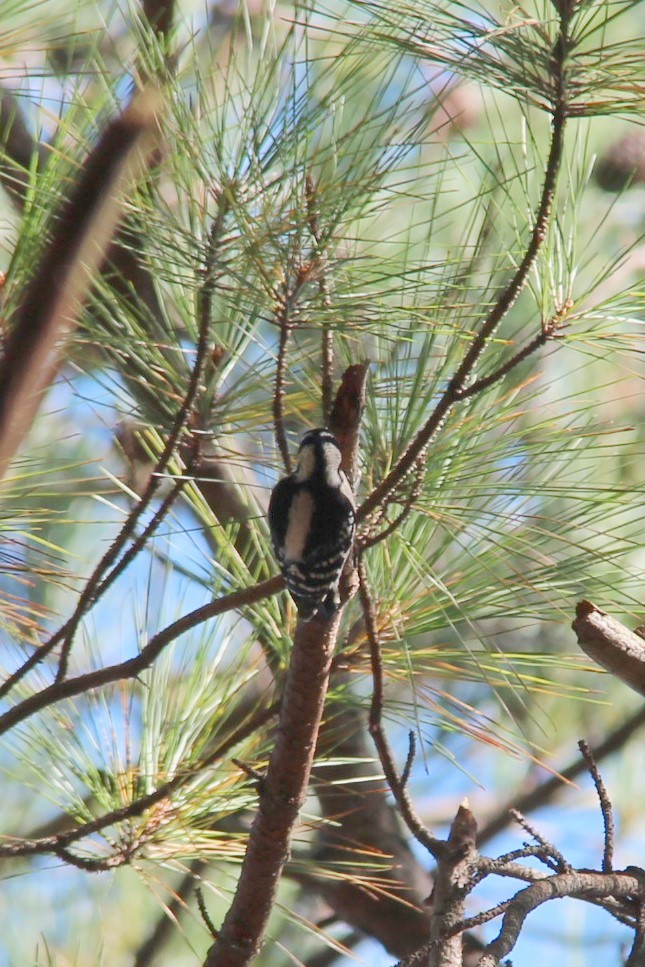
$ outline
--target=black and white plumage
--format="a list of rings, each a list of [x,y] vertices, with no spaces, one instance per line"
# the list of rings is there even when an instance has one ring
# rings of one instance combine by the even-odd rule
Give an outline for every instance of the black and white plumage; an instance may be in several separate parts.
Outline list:
[[[296,604],[300,617],[307,621],[319,614],[322,618],[331,616],[339,605],[338,584],[344,566],[353,544],[355,531],[355,506],[353,494],[345,473],[340,469],[341,453],[336,439],[326,428],[307,431],[301,440],[296,471],[279,481],[271,494],[268,517],[275,553],[287,586]]]

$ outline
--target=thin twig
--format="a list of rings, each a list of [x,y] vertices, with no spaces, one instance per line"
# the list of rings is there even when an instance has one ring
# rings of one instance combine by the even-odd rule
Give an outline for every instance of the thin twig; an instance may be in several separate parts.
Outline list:
[[[317,270],[314,262],[300,264],[292,287],[285,281],[282,293],[276,294],[277,308],[273,322],[280,332],[273,400],[274,431],[277,445],[280,452],[286,473],[292,473],[292,463],[284,423],[284,401],[286,393],[287,351],[292,331],[296,327],[300,312],[299,302],[302,290]]]
[[[131,860],[132,856],[132,852],[130,848],[126,850],[121,850],[105,858],[81,857],[61,845],[51,850],[52,853],[68,864],[86,872],[102,872],[112,870],[128,864]]]
[[[209,233],[205,265],[201,268],[202,282],[198,299],[198,334],[195,358],[184,398],[173,423],[168,439],[152,473],[144,494],[128,516],[121,530],[93,573],[79,599],[70,627],[63,640],[56,681],[61,681],[66,677],[69,654],[78,624],[88,608],[95,603],[137,554],[162,520],[164,515],[157,513],[141,536],[124,556],[124,560],[101,582],[101,577],[116,561],[126,543],[131,537],[138,522],[156,494],[160,481],[176,451],[197,397],[208,351],[213,297],[216,279],[214,269],[219,253],[219,247],[230,202],[227,192],[220,192],[218,196],[218,209]],[[180,488],[172,496],[173,501],[180,491]]]
[[[531,269],[546,238],[564,146],[564,133],[567,114],[567,104],[564,80],[564,61],[566,54],[566,43],[558,45],[554,66],[557,94],[554,106],[551,142],[540,201],[529,241],[524,256],[511,279],[491,309],[427,421],[411,442],[390,472],[373,491],[357,511],[357,519],[362,520],[389,500],[395,489],[411,470],[443,424],[448,414],[466,388],[475,366],[493,335],[524,287]],[[567,23],[563,21],[561,34],[566,35]]]
[[[274,428],[276,443],[281,455],[284,468],[287,474],[292,473],[292,462],[284,424],[284,400],[286,392],[287,350],[293,325],[289,318],[286,308],[286,298],[279,309],[276,317],[280,333],[273,400],[273,406]]]
[[[247,722],[240,725],[211,753],[193,767],[177,774],[147,795],[134,801],[56,835],[30,839],[21,839],[9,844],[0,845],[0,857],[12,857],[58,853],[71,844],[119,822],[137,817],[195,778],[200,773],[224,757],[236,746],[273,718],[279,710],[279,703],[277,702],[258,712]]]
[[[587,742],[581,739],[578,743],[579,748],[584,758],[595,785],[603,818],[604,832],[604,848],[602,866],[603,872],[611,872],[613,868],[613,862],[615,835],[615,829],[612,805],[592,752]]]
[[[557,873],[570,871],[572,867],[555,845],[543,837],[533,824],[516,809],[512,809],[511,814],[517,823],[538,843],[542,851],[534,854]]]
[[[201,917],[209,932],[212,938],[216,939],[218,936],[218,932],[213,923],[206,907],[203,891],[200,885],[195,887],[195,894],[198,907]]]
[[[403,782],[398,776],[393,754],[381,723],[384,698],[384,688],[382,659],[374,609],[369,590],[364,562],[359,558],[358,568],[359,584],[359,595],[364,614],[366,630],[370,648],[370,657],[372,670],[373,688],[369,719],[369,731],[374,741],[386,779],[399,808],[402,816],[411,833],[435,858],[439,859],[445,852],[445,843],[432,835],[427,829],[416,812]]]
[[[50,638],[36,649],[25,662],[0,685],[0,698],[4,697],[27,673],[47,656],[59,642],[63,642],[56,681],[65,678],[69,654],[75,633],[82,618],[111,585],[149,538],[163,518],[163,514],[157,513],[130,550],[107,576],[103,577],[115,564],[124,546],[131,537],[138,522],[152,500],[158,488],[161,478],[174,455],[196,397],[208,348],[209,325],[212,311],[212,295],[214,284],[212,269],[223,227],[223,222],[229,204],[223,192],[219,197],[220,205],[210,233],[207,265],[203,271],[204,279],[201,290],[199,333],[195,360],[184,399],[173,422],[169,436],[143,494],[124,522],[119,533],[99,562],[85,585],[72,615]],[[166,510],[178,493],[174,493],[164,503]]]
[[[488,375],[480,378],[467,386],[457,393],[457,399],[461,401],[475,396],[489,388],[508,374],[538,349],[542,347],[562,329],[566,315],[574,303],[567,302],[564,307],[560,310],[549,320],[543,324],[539,333],[514,355],[497,369]]]
[[[510,809],[515,807],[525,815],[550,802],[554,796],[586,770],[586,763],[579,755],[573,762],[529,791],[516,797],[500,809],[479,832],[478,841],[480,847],[506,828],[511,820]],[[635,713],[625,722],[606,737],[603,742],[593,748],[594,759],[598,762],[620,749],[645,725],[645,705]]]
[[[410,730],[408,736],[408,754],[400,779],[401,788],[405,789],[409,780],[416,753],[416,735],[414,731]]]
[[[389,523],[384,529],[376,534],[366,536],[359,539],[360,550],[366,550],[385,540],[400,527],[407,518],[412,510],[416,501],[419,497],[422,490],[426,466],[425,454],[421,455],[414,468],[414,480],[401,510],[394,520]]]
[[[232,610],[238,610],[279,592],[284,586],[282,576],[275,576],[248,588],[238,590],[209,603],[183,616],[152,637],[136,656],[125,661],[98,669],[73,678],[55,682],[23,700],[0,716],[0,735],[31,715],[63,700],[114,682],[135,678],[152,663],[166,646],[182,634],[209,619]]]

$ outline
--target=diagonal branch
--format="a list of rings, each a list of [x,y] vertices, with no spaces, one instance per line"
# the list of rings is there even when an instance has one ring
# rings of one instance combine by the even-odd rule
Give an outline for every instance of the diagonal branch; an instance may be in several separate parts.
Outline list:
[[[229,203],[227,194],[222,191],[218,197],[218,209],[209,234],[206,262],[201,271],[203,280],[199,293],[198,336],[195,359],[184,398],[174,420],[167,440],[141,497],[126,518],[119,533],[93,571],[82,592],[72,615],[49,639],[36,649],[30,656],[0,687],[0,698],[5,696],[31,669],[45,658],[59,642],[63,642],[56,681],[61,681],[66,675],[69,654],[77,628],[82,618],[107,590],[140,551],[162,521],[170,505],[185,484],[185,478],[179,482],[143,531],[117,563],[119,555],[134,531],[137,524],[155,496],[162,477],[176,452],[196,399],[208,351],[212,301],[216,280],[215,267]]]
[[[149,667],[165,647],[181,635],[209,619],[232,610],[238,610],[279,592],[284,586],[282,576],[275,576],[253,586],[233,592],[209,603],[183,616],[152,637],[136,657],[68,679],[57,681],[35,693],[0,715],[0,735],[7,731],[28,717],[58,702],[114,682],[136,678],[142,671]]]
[[[58,834],[31,839],[20,839],[13,843],[0,846],[0,857],[10,857],[36,855],[58,852],[71,844],[124,820],[137,817],[193,779],[198,774],[229,753],[232,749],[275,716],[278,710],[278,702],[259,711],[246,722],[240,725],[211,753],[195,766],[183,772],[179,772],[172,778],[148,794],[132,802]]]
[[[531,789],[514,797],[508,802],[479,830],[478,843],[480,847],[495,837],[508,826],[511,820],[511,809],[515,808],[524,814],[530,813],[550,802],[561,790],[584,772],[588,768],[584,758],[578,756],[573,762]],[[620,749],[645,725],[645,706],[631,716],[627,721],[607,735],[605,739],[592,749],[593,758],[598,762]]]
[[[551,142],[544,178],[541,196],[527,248],[521,261],[513,276],[491,309],[427,421],[408,446],[391,471],[362,504],[357,513],[357,519],[362,520],[390,499],[393,492],[413,467],[443,424],[448,414],[464,393],[477,363],[493,335],[524,287],[531,269],[535,262],[547,235],[558,175],[563,157],[565,124],[567,116],[567,97],[564,66],[568,47],[568,20],[571,14],[568,3],[562,5],[560,42],[556,46],[552,64],[557,94],[553,109]]]
[[[158,120],[161,104],[158,93],[152,89],[136,97],[122,114],[109,124],[85,162],[74,190],[63,206],[14,318],[0,365],[0,477],[4,476],[11,460],[30,428],[44,393],[57,369],[62,344],[74,325],[121,216],[123,197],[157,155],[160,141]]]

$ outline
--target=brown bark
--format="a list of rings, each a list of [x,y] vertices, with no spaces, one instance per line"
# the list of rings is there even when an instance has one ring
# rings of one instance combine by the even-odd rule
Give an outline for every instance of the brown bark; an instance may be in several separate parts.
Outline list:
[[[284,689],[279,723],[266,777],[261,783],[258,811],[252,826],[235,896],[226,916],[218,937],[208,952],[204,967],[243,967],[251,962],[261,948],[264,932],[275,900],[278,883],[289,854],[292,831],[306,797],[318,732],[324,706],[339,621],[337,613],[330,621],[298,622],[294,639],[292,656]]]
[[[587,655],[598,664],[645,697],[645,639],[588,601],[583,600],[576,606],[576,618],[572,625],[578,637],[578,642]]]

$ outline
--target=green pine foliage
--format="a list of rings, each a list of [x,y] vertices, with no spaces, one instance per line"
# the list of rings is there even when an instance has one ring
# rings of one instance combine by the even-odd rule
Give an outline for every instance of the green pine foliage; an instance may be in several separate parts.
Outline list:
[[[2,217],[3,319],[10,320],[61,203],[100,130],[137,87],[161,89],[163,150],[154,168],[125,201],[122,240],[148,281],[149,291],[123,276],[117,258],[97,279],[57,378],[2,491],[1,664],[3,680],[70,614],[85,581],[116,534],[162,449],[190,381],[207,285],[213,283],[208,349],[189,426],[193,438],[169,463],[154,508],[184,471],[189,480],[145,550],[81,622],[71,657],[71,673],[78,674],[136,655],[161,628],[214,597],[249,587],[275,573],[264,514],[269,490],[282,471],[274,436],[273,409],[281,311],[291,311],[284,415],[292,453],[303,430],[321,424],[322,332],[333,333],[336,383],[346,365],[370,360],[366,402],[361,428],[359,500],[382,480],[424,424],[526,250],[548,158],[557,4],[383,3],[241,6],[237,13],[179,5],[172,40],[158,38],[136,4],[14,1],[0,5],[4,71],[32,134],[48,144],[22,173],[26,186],[19,208],[8,201]],[[573,17],[567,81],[574,93],[551,225],[526,286],[490,341],[473,378],[494,373],[555,317],[562,323],[554,338],[487,389],[454,406],[428,449],[426,469],[403,524],[365,555],[384,651],[387,717],[395,736],[411,727],[420,733],[427,769],[475,777],[495,800],[500,757],[511,755],[518,782],[536,759],[554,768],[571,757],[578,733],[600,716],[607,727],[618,715],[606,702],[619,689],[589,667],[569,629],[576,600],[585,597],[636,622],[643,585],[643,403],[638,364],[645,295],[638,279],[643,195],[608,197],[591,180],[595,155],[621,119],[642,112],[645,78],[634,3],[581,2]],[[7,734],[2,757],[5,833],[26,836],[57,811],[79,824],[124,806],[184,773],[174,795],[81,841],[80,858],[104,860],[129,843],[135,872],[159,898],[152,906],[127,869],[101,874],[111,885],[79,921],[51,926],[47,963],[98,963],[81,940],[90,923],[112,964],[144,939],[143,923],[171,901],[173,877],[196,858],[212,863],[207,898],[215,922],[226,909],[256,800],[250,769],[263,769],[272,745],[272,720],[263,722],[208,767],[203,765],[232,734],[278,697],[289,658],[295,611],[284,592],[182,634],[142,675],[50,706]],[[338,661],[354,674],[331,688],[333,710],[369,705],[369,663],[357,600],[344,610]],[[301,960],[321,943],[311,910],[285,891],[260,964],[286,964],[281,937]],[[242,521],[217,511],[191,464],[195,444],[216,457],[247,514]],[[39,930],[30,884],[49,872],[20,863],[19,902],[29,936],[8,932],[15,963],[33,957]],[[209,936],[197,917],[179,927],[176,963],[198,963]],[[6,708],[50,684],[57,668],[51,655],[7,698]],[[297,832],[296,861],[317,870],[309,849],[317,809],[313,796]],[[363,533],[378,531],[399,514],[414,482],[412,473],[380,519],[363,522]],[[126,902],[142,921],[112,942],[100,919],[112,925]],[[86,874],[78,872],[69,893],[82,892]],[[12,166],[8,137],[2,171]]]

